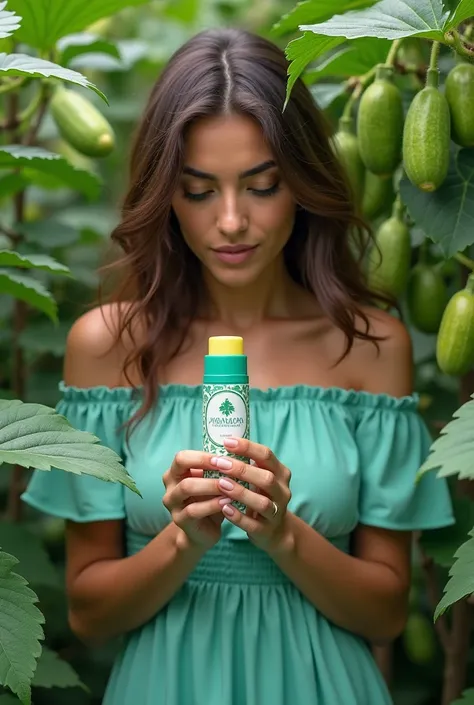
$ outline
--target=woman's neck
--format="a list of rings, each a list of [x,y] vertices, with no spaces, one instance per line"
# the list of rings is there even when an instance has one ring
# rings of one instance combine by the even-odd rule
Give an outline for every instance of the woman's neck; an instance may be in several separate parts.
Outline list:
[[[305,292],[292,280],[282,260],[276,263],[272,270],[264,273],[259,279],[248,286],[242,287],[227,287],[208,275],[204,274],[204,282],[208,293],[207,304],[202,312],[202,318],[217,322],[222,322],[236,330],[245,330],[254,327],[265,320],[281,318],[285,319],[294,316],[295,306]]]

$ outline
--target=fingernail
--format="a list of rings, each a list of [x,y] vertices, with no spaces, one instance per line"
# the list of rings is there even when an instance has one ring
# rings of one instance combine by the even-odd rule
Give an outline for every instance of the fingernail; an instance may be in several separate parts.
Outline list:
[[[219,486],[223,489],[229,491],[233,489],[233,485],[229,480],[225,479],[220,479],[219,482]]]
[[[231,503],[232,501],[232,499],[230,498],[221,498],[219,501],[219,503],[222,507],[226,505]]]
[[[232,463],[231,461],[224,458],[218,457],[213,457],[210,462],[213,465],[224,470],[230,470],[232,467]]]
[[[238,439],[231,437],[223,439],[224,445],[230,448],[236,448],[238,445]]]
[[[222,509],[223,513],[227,515],[228,516],[233,516],[235,512],[232,506],[230,505],[225,505]]]

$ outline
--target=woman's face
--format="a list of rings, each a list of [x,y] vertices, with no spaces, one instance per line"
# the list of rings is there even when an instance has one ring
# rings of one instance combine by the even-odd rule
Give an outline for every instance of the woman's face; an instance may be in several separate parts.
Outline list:
[[[180,186],[173,197],[172,206],[187,244],[211,275],[222,284],[234,287],[246,286],[263,276],[270,276],[274,270],[272,266],[282,255],[282,251],[291,234],[295,215],[295,202],[273,159],[273,155],[264,140],[260,126],[250,118],[243,116],[224,116],[201,119],[190,128],[185,145],[185,165]]]

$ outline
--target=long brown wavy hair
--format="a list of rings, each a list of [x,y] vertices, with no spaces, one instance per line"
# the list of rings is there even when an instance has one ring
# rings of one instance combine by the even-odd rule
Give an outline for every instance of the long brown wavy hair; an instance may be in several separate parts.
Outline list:
[[[111,265],[120,280],[111,297],[111,301],[128,303],[118,306],[117,342],[128,336],[134,342],[124,364],[124,375],[133,387],[127,369],[137,369],[143,382],[143,404],[127,424],[141,420],[154,405],[158,394],[160,372],[182,347],[190,324],[196,315],[202,286],[200,263],[185,243],[171,205],[183,167],[184,141],[188,127],[199,118],[227,114],[247,114],[257,121],[298,206],[294,228],[284,252],[288,270],[293,279],[315,295],[323,311],[346,336],[345,357],[357,338],[377,343],[377,338],[369,332],[369,321],[361,306],[381,299],[367,288],[360,261],[371,232],[359,217],[345,174],[330,143],[331,129],[302,80],[297,80],[285,109],[288,62],[280,48],[263,38],[239,29],[213,29],[196,34],[174,54],[153,88],[132,145],[129,187],[124,199],[120,221],[112,234],[112,242],[122,250],[122,256]],[[134,337],[138,326],[141,335]]]

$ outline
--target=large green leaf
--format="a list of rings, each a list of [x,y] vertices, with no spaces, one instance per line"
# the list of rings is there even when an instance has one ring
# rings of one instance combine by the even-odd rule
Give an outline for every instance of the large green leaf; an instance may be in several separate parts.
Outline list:
[[[446,29],[449,29],[453,27],[457,27],[460,23],[469,18],[474,16],[474,0],[461,0],[458,5],[454,12],[450,18]]]
[[[103,100],[107,102],[105,95],[92,83],[82,74],[49,61],[24,54],[12,54],[0,53],[0,78],[2,75],[11,76],[27,76],[37,78],[54,78],[90,89],[97,93]]]
[[[60,52],[60,60],[63,65],[68,65],[72,59],[80,55],[90,53],[97,53],[110,55],[119,59],[121,58],[118,48],[114,43],[110,42],[95,34],[85,32],[81,33],[76,33],[62,38],[58,43],[57,47]]]
[[[17,35],[19,40],[33,47],[41,49],[51,49],[59,39],[69,34],[83,30],[93,23],[102,18],[110,16],[126,7],[138,6],[149,2],[149,0],[88,0],[84,3],[84,0],[8,0],[9,8],[16,11],[24,19]]]
[[[81,680],[70,664],[60,658],[57,653],[43,646],[42,652],[37,664],[37,668],[34,675],[32,683],[33,687],[50,688],[78,688],[88,691],[88,689]]]
[[[474,527],[469,533],[470,538],[458,548],[454,556],[455,560],[449,572],[450,577],[444,589],[444,595],[437,606],[434,615],[435,620],[440,616],[451,606],[456,602],[474,593]]]
[[[451,705],[474,705],[474,688],[470,688],[463,692],[461,698],[451,703]]]
[[[20,145],[10,145],[0,147],[0,169],[10,168],[14,169],[23,168],[53,176],[64,185],[81,193],[91,200],[98,198],[101,184],[97,176],[88,171],[76,168],[69,162],[58,154],[45,150],[39,147],[27,147]]]
[[[123,467],[120,457],[108,447],[99,445],[99,439],[92,434],[74,429],[62,415],[56,413],[53,409],[43,405],[24,403],[18,400],[0,400],[0,463],[18,464],[25,467],[32,467],[46,471],[56,468],[77,474],[91,475],[104,481],[119,482],[139,494],[134,482]]]
[[[2,2],[0,2],[0,39],[6,38],[12,35],[20,26],[21,17],[16,16],[15,13],[5,9],[7,5],[7,1],[5,0]]]
[[[444,254],[447,258],[464,249],[474,243],[474,149],[463,149],[453,153],[447,178],[440,188],[431,193],[425,193],[413,185],[405,176],[400,183],[400,195],[411,217],[433,242],[437,243]]]
[[[2,551],[0,555],[0,683],[13,691],[25,705],[29,705],[31,701],[30,683],[36,667],[36,662],[41,652],[40,640],[44,638],[42,626],[44,622],[44,617],[36,605],[37,597],[33,591],[28,587],[25,579],[16,573],[12,572],[13,567],[18,564],[18,559]]]
[[[460,479],[474,479],[474,394],[471,399],[460,407],[453,415],[452,419],[442,430],[439,436],[432,444],[429,455],[418,472],[418,478],[427,472],[437,470],[438,477],[446,477],[458,475]]]
[[[305,0],[302,2],[298,2],[292,10],[284,15],[274,26],[272,30],[275,34],[280,35],[295,31],[301,25],[312,22],[324,21],[330,18],[335,14],[339,14],[348,11],[368,7],[374,4],[376,0]]]
[[[37,530],[30,530],[17,522],[13,523],[2,521],[0,525],[0,544],[4,550],[13,555],[20,561],[17,569],[18,573],[24,578],[36,589],[40,585],[57,588],[62,585],[59,575],[46,550]]]
[[[23,301],[46,314],[55,322],[57,321],[57,305],[51,294],[40,282],[29,275],[15,271],[4,269],[0,269],[0,294],[7,294],[15,298]]]
[[[444,29],[450,13],[443,8],[442,0],[382,0],[372,7],[366,9],[351,11],[344,14],[336,15],[327,21],[310,25],[302,25],[300,29],[322,35],[352,39],[363,37],[375,37],[393,40],[411,36],[422,36],[428,39],[443,40],[444,36]]]
[[[16,267],[28,269],[34,269],[45,270],[57,274],[70,275],[70,269],[47,255],[39,254],[21,255],[20,253],[9,250],[0,250],[0,267]]]
[[[364,38],[355,40],[348,45],[343,46],[326,59],[323,59],[320,64],[313,69],[309,70],[305,75],[305,82],[310,83],[316,82],[328,77],[340,77],[345,78],[362,75],[371,69],[374,65],[384,62],[390,47],[390,43],[386,40],[374,38]]]
[[[287,94],[286,101],[288,101],[292,89],[295,83],[309,64],[320,56],[341,44],[343,40],[340,38],[330,38],[322,36],[318,36],[310,32],[306,32],[300,37],[289,43],[286,49],[286,55],[290,63],[288,71],[289,79],[287,83]]]

